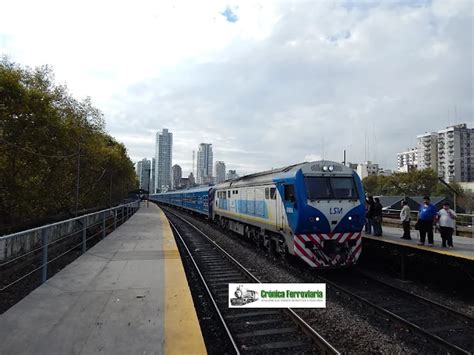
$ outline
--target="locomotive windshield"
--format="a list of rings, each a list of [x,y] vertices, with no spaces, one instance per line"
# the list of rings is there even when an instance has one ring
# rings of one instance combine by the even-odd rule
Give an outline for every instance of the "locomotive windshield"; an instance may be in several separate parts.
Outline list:
[[[309,200],[345,199],[358,199],[358,194],[355,185],[353,177],[305,177],[305,181],[307,196]]]

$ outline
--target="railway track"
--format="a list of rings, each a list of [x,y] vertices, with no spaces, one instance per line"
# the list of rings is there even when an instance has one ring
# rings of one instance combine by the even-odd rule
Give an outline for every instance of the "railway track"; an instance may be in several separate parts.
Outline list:
[[[164,209],[179,242],[189,256],[201,280],[235,353],[288,353],[311,353],[340,354],[337,350],[291,309],[233,309],[228,307],[228,283],[261,283],[255,276],[209,237],[190,222],[173,213],[168,209]]]
[[[467,315],[456,311],[448,307],[376,279],[365,273],[354,271],[349,273],[333,273],[326,277],[312,273],[301,273],[301,267],[288,266],[294,268],[303,282],[324,282],[339,291],[362,304],[371,310],[393,321],[439,347],[452,354],[474,354],[474,319]]]
[[[385,316],[416,333],[452,354],[474,354],[474,318],[443,305],[372,277],[368,274],[353,270],[349,275],[340,275],[334,274],[328,277],[316,276],[307,280],[324,282],[338,290],[356,299],[378,313]]]

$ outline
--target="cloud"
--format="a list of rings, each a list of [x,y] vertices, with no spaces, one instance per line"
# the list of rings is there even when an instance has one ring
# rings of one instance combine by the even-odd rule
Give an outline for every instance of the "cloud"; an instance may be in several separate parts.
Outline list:
[[[396,167],[396,153],[414,145],[416,134],[437,130],[454,123],[466,122],[473,128],[473,3],[467,0],[441,1],[408,1],[381,3],[344,1],[338,2],[196,2],[162,2],[144,1],[133,5],[111,2],[82,2],[70,7],[60,3],[8,3],[8,9],[0,14],[0,50],[21,63],[35,65],[48,63],[54,66],[59,81],[66,81],[73,92],[80,96],[90,95],[97,106],[105,112],[108,132],[125,143],[134,160],[153,156],[155,131],[168,127],[174,134],[173,161],[182,165],[185,173],[191,170],[192,151],[202,142],[213,143],[215,160],[224,160],[228,169],[237,169],[239,173],[248,173],[321,157],[342,162],[344,148],[349,161],[375,160],[388,169]]]

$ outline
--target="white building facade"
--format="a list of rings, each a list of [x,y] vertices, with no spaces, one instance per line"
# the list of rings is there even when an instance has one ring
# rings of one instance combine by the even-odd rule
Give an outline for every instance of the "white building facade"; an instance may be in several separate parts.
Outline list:
[[[155,168],[156,172],[155,179],[155,190],[159,192],[167,191],[172,188],[172,155],[173,137],[172,133],[167,130],[169,129],[163,129],[162,132],[157,132],[156,137],[156,157],[155,155],[156,163]]]
[[[417,136],[417,165],[419,169],[426,169],[430,168],[437,172],[438,164],[438,133],[430,132]]]
[[[366,177],[374,175],[378,175],[380,169],[379,168],[379,164],[372,163],[371,161],[367,161],[365,162],[357,165],[357,173],[362,180]]]
[[[397,153],[397,168],[399,172],[408,172],[416,169],[418,165],[418,152],[417,148],[411,148],[403,152]]]
[[[447,182],[467,182],[474,181],[474,167],[472,158],[474,154],[474,129],[468,128],[466,124],[460,124],[451,126],[439,131],[437,135],[438,146],[437,150],[438,160],[438,173],[441,178]]]

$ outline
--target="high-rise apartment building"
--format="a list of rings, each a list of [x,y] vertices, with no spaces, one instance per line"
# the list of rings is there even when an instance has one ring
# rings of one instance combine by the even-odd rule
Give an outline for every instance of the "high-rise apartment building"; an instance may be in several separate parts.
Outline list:
[[[445,129],[438,131],[437,136],[438,145],[437,149],[438,163],[438,174],[447,182],[465,182],[474,181],[474,166],[471,162],[474,154],[474,129],[468,128],[466,124],[460,124],[445,128]]]
[[[397,156],[397,167],[399,172],[406,172],[411,171],[416,169],[418,165],[418,153],[417,148],[409,148],[409,149],[403,152],[398,153]]]
[[[199,149],[197,153],[197,184],[203,184],[212,183],[213,155],[212,144],[202,143],[199,145]]]
[[[169,129],[163,129],[162,132],[157,132],[156,137],[156,166],[155,187],[156,191],[164,192],[172,188],[172,184],[171,170],[172,168],[172,151],[173,137],[172,133],[167,130]]]
[[[430,168],[437,172],[438,162],[438,152],[437,148],[438,134],[434,132],[431,132],[423,134],[417,136],[417,148],[418,169],[425,169]]]
[[[215,166],[215,183],[217,184],[222,182],[226,180],[226,167],[224,162],[222,161],[216,161]]]
[[[179,165],[175,164],[172,168],[172,177],[173,175],[172,184],[172,189],[176,190],[181,188],[182,173],[182,169]]]
[[[151,165],[151,161],[145,158],[138,162],[137,163],[136,171],[139,184],[139,188],[145,190],[150,191],[150,181]]]

